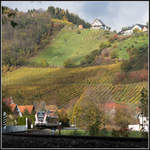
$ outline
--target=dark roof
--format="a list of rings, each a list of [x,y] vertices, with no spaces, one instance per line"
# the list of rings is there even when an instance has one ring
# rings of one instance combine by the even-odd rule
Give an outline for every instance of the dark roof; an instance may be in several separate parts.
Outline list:
[[[100,19],[96,18],[93,22],[92,24],[97,20],[103,25],[105,25]]]
[[[147,27],[147,25],[137,24],[136,24],[133,26],[137,25],[142,28]]]
[[[124,29],[123,28],[120,32],[126,31],[127,30],[131,30],[133,26],[129,26],[131,27],[128,27]]]
[[[95,19],[98,20],[100,22],[101,22],[102,25],[106,25],[99,19]]]

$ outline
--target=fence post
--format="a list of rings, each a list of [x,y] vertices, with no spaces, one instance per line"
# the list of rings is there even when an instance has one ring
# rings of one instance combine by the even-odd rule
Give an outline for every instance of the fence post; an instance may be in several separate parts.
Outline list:
[[[26,116],[26,128],[28,128],[28,118]]]

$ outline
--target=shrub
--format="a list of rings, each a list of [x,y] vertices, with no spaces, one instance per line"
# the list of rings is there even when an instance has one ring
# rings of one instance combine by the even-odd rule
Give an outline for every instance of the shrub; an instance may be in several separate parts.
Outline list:
[[[59,120],[62,124],[62,127],[69,127],[69,119],[67,114],[65,110],[66,109],[62,109],[58,112],[57,112],[59,119]]]
[[[114,49],[111,53],[111,58],[113,59],[118,58],[118,55],[116,51]]]
[[[105,50],[107,51],[104,51],[103,55],[105,56],[103,57],[108,57],[109,55],[109,51]]]
[[[9,66],[7,65],[2,65],[2,72],[5,73],[9,71]]]
[[[107,136],[108,134],[108,132],[106,128],[102,128],[104,129],[100,130],[100,136]]]
[[[17,125],[26,125],[26,116],[22,116],[24,117],[18,117],[17,120]]]
[[[118,46],[116,43],[113,47],[113,48],[117,48]]]
[[[125,71],[126,72],[130,71],[132,68],[132,67],[129,60],[124,60],[122,64],[121,65],[121,70]]]
[[[118,36],[119,35],[115,34],[109,38],[109,42],[112,43],[116,40],[118,40]]]
[[[120,135],[118,131],[118,130],[113,129],[112,132],[112,136],[115,137],[119,137]]]
[[[89,127],[89,134],[90,136],[94,136],[99,135],[99,124],[95,124],[97,123],[94,124]]]
[[[89,54],[85,56],[83,60],[82,60],[80,64],[83,65],[87,64],[88,65],[93,63],[96,57],[97,56],[101,54],[102,50],[102,49],[97,50],[99,49],[97,49],[93,51]]]
[[[110,42],[103,42],[99,45],[99,49],[104,49],[105,48],[110,47],[111,43],[110,45]]]
[[[129,73],[125,72],[120,72],[116,73],[114,80],[115,83],[120,83],[123,82],[121,83],[125,82],[123,83],[128,82],[137,82],[144,81],[148,81],[148,70],[144,69],[141,69],[143,70],[128,72]]]
[[[148,71],[144,69],[142,70],[130,72],[129,77],[132,81],[148,81]]]
[[[112,136],[117,137],[129,137],[130,132],[129,131],[128,129],[123,129],[125,128],[118,130],[113,129],[112,132]]]
[[[66,59],[68,60],[64,61],[64,67],[69,68],[76,66],[75,65],[72,60],[73,59]]]
[[[76,136],[81,136],[83,134],[79,131],[75,130],[71,133],[71,135]]]
[[[41,62],[42,67],[48,67],[49,65],[47,61],[48,60],[42,59]]]
[[[114,84],[115,82],[117,84],[125,81],[128,80],[128,74],[125,72],[120,72],[116,73],[114,80]]]
[[[77,30],[77,34],[81,34],[81,31],[79,30]]]
[[[120,107],[116,107],[114,118],[115,124],[117,126],[120,128],[120,133],[122,130],[123,129],[129,128],[128,127],[128,123],[129,125],[134,118],[133,119],[133,115],[131,115],[131,111],[133,111],[128,108],[130,107],[126,105],[125,107],[121,108]]]
[[[2,103],[2,112],[5,112],[8,114],[12,114],[12,112],[9,106],[7,105],[3,102]],[[2,114],[3,114],[4,113],[2,113]]]
[[[147,138],[148,138],[148,132],[143,132],[141,133],[142,137]]]

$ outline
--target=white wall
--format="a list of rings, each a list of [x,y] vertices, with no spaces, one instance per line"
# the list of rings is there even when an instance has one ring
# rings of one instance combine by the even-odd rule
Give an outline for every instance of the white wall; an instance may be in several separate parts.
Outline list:
[[[126,30],[125,32],[124,30],[124,35],[131,35],[133,32],[133,30]]]
[[[139,131],[140,129],[140,125],[138,124],[136,125],[128,125],[128,129],[129,129],[133,131]]]

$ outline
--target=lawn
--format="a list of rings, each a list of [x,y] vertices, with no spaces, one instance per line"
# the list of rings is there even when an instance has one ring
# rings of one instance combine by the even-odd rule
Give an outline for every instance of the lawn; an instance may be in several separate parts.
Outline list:
[[[62,129],[61,131],[61,135],[65,135],[80,136],[90,136],[89,132],[85,130],[80,129],[68,130]],[[104,130],[102,128],[96,136],[108,137],[112,137],[112,131],[110,130]],[[129,133],[128,137],[133,137],[138,138],[143,137],[142,134],[142,132],[136,131],[129,131]],[[58,134],[59,133],[57,129],[55,134]]]
[[[93,30],[87,29],[79,30],[82,32],[79,34],[77,33],[77,29],[69,30],[64,28],[61,32],[59,32],[57,36],[50,42],[52,43],[48,45],[47,48],[43,49],[39,54],[30,60],[30,62],[32,62],[40,64],[43,59],[47,61],[49,65],[62,66],[63,66],[65,60],[70,59],[72,59],[75,64],[79,64],[83,57],[88,54],[92,51],[96,49],[98,49],[99,46],[102,41],[104,42],[107,39],[103,36],[103,32],[105,31],[99,30]]]

